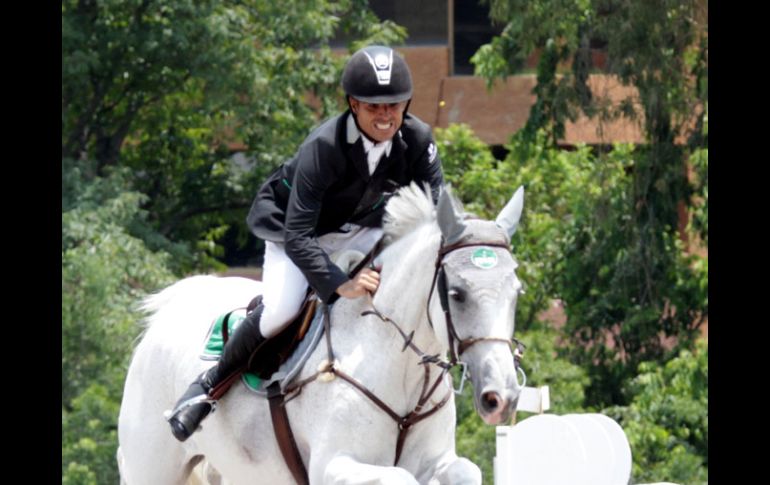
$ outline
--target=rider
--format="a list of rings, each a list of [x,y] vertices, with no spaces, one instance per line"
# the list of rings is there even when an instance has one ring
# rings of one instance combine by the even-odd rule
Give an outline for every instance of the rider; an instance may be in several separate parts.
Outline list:
[[[351,279],[332,262],[329,255],[341,249],[356,249],[366,254],[381,237],[385,202],[396,189],[412,182],[429,183],[435,203],[443,180],[441,165],[429,126],[407,111],[413,92],[410,70],[404,59],[390,47],[373,45],[359,50],[349,60],[342,75],[342,85],[349,106],[345,112],[324,122],[310,133],[294,156],[271,175],[258,192],[247,218],[247,223],[254,234],[265,241],[262,304],[248,314],[228,341],[217,364],[196,379],[177,403],[169,419],[173,435],[180,441],[186,440],[210,412],[214,402],[209,393],[214,387],[244,371],[251,355],[263,342],[285,328],[302,304],[308,285],[328,304],[338,297],[357,298],[377,289],[380,275],[373,268],[364,268]]]

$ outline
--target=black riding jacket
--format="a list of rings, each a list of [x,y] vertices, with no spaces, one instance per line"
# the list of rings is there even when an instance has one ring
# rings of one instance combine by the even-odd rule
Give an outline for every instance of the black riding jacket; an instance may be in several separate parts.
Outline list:
[[[330,301],[338,287],[349,279],[320,247],[316,238],[339,229],[348,222],[367,227],[381,227],[385,203],[394,190],[413,182],[429,183],[435,203],[443,180],[441,165],[429,126],[411,114],[406,113],[402,126],[395,136],[388,156],[383,156],[372,175],[369,170],[361,136],[352,144],[348,143],[346,133],[347,112],[326,121],[310,133],[293,157],[276,170],[261,187],[257,194],[247,218],[247,223],[253,233],[261,239],[285,244],[286,253],[304,274],[310,285],[324,302]]]

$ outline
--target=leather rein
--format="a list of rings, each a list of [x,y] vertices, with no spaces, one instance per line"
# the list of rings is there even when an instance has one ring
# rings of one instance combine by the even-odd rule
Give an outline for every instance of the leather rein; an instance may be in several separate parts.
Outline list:
[[[441,358],[439,354],[429,355],[418,348],[413,342],[414,330],[407,335],[398,324],[377,310],[373,303],[371,294],[367,295],[372,309],[363,312],[361,316],[374,315],[384,322],[392,323],[404,341],[402,352],[409,348],[416,353],[424,370],[424,377],[419,399],[414,409],[402,417],[374,394],[360,382],[337,367],[331,342],[331,328],[329,307],[324,305],[324,331],[326,335],[327,359],[321,362],[317,371],[310,376],[291,385],[278,395],[276,388],[273,393],[278,402],[275,410],[271,407],[276,435],[283,435],[279,439],[279,445],[286,461],[296,481],[302,484],[308,483],[307,471],[301,458],[293,438],[285,411],[285,404],[299,395],[304,386],[318,379],[327,382],[338,377],[356,388],[395,421],[399,430],[396,446],[394,464],[396,466],[400,458],[407,434],[413,425],[434,414],[448,402],[453,391],[451,387],[441,400],[428,410],[424,410],[426,405],[450,369],[460,363],[458,357],[473,344],[484,341],[498,341],[508,343],[515,351],[514,356],[517,366],[524,346],[518,340],[496,337],[471,337],[464,339],[459,338],[452,319],[448,303],[448,291],[446,284],[443,261],[447,254],[462,248],[478,246],[509,248],[507,244],[499,243],[459,243],[440,247],[437,257],[426,310],[431,328],[433,324],[430,315],[430,301],[437,288],[448,331],[451,360],[447,361]],[[438,378],[430,385],[430,367],[431,363],[441,368]],[[373,260],[374,251],[367,260]]]

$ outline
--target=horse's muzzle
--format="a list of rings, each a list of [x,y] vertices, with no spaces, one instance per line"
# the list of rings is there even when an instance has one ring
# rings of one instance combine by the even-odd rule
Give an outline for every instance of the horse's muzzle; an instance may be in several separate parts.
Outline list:
[[[478,410],[480,416],[485,423],[492,425],[497,425],[508,421],[515,410],[518,399],[508,399],[503,397],[496,391],[488,391],[480,393],[479,402],[479,406]]]

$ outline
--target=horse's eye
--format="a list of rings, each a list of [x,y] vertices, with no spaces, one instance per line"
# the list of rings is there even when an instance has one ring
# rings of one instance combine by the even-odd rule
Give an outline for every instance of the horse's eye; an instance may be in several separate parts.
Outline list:
[[[457,289],[452,289],[448,290],[448,295],[455,301],[461,303],[465,301],[465,296],[463,292]]]

